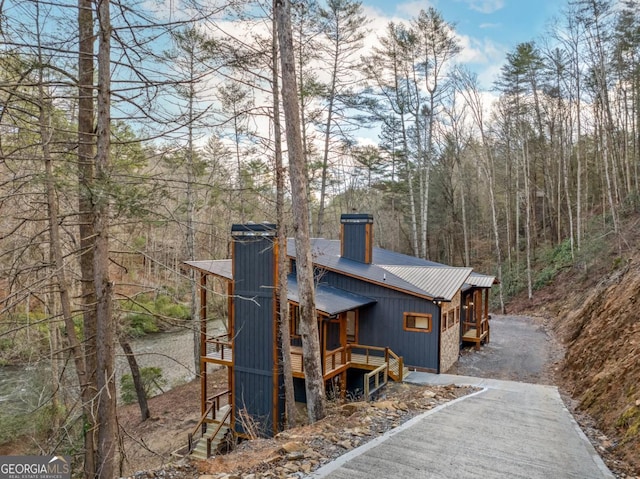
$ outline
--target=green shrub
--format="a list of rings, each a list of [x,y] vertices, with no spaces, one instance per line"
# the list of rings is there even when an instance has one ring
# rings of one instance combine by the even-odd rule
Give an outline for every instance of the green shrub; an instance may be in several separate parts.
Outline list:
[[[151,315],[143,313],[135,313],[127,316],[128,323],[128,333],[132,336],[138,337],[149,333],[158,332],[159,328],[156,319]]]
[[[175,301],[171,296],[165,294],[151,295],[152,294],[140,297],[135,301],[125,301],[120,308],[128,313],[124,316],[129,334],[133,336],[139,336],[160,331],[177,322],[188,320],[190,317],[190,308],[186,305]]]
[[[140,373],[144,392],[147,398],[151,397],[162,391],[167,382],[163,377],[162,369],[158,367],[145,367],[140,369]],[[122,401],[126,404],[130,404],[138,400],[132,376],[129,374],[125,374],[121,377],[120,384],[120,394]]]
[[[546,249],[542,252],[540,262],[545,266],[535,274],[533,287],[535,290],[540,289],[552,283],[559,271],[572,265],[575,260],[572,258],[571,243],[569,238],[555,247]]]
[[[533,289],[536,290],[540,289],[547,285],[551,284],[557,273],[556,267],[552,266],[548,266],[536,274],[535,282],[533,285]]]

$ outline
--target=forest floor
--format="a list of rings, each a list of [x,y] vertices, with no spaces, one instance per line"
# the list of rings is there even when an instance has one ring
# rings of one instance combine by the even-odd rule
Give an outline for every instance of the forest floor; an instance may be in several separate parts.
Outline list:
[[[171,454],[185,449],[188,434],[197,423],[199,407],[199,381],[192,381],[153,398],[149,402],[152,418],[141,423],[137,404],[119,407],[118,418],[123,435],[122,448],[125,452],[120,470],[121,476],[140,478],[157,477],[172,477],[185,479],[229,477],[262,477],[285,478],[307,473],[418,415],[441,404],[473,392],[475,388],[450,386],[425,386],[390,382],[373,402],[353,402],[331,401],[327,402],[327,417],[311,425],[305,424],[278,434],[275,438],[245,441],[228,454],[216,456],[208,461],[184,461]],[[227,377],[220,370],[214,382],[222,387]]]

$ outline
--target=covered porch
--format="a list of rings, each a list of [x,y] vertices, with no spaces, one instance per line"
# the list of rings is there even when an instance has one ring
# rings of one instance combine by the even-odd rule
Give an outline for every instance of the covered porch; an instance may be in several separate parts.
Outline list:
[[[482,289],[472,288],[471,290],[463,293],[463,305],[464,319],[461,324],[461,338],[462,342],[473,343],[476,350],[480,349],[481,344],[490,342],[490,316],[488,312],[489,308],[489,288]]]

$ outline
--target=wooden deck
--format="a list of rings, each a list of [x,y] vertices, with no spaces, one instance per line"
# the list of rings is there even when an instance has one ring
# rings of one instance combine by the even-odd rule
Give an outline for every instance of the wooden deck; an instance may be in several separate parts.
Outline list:
[[[401,380],[408,372],[403,363],[402,359],[386,348],[382,348],[360,345],[349,345],[345,348],[339,348],[335,350],[326,352],[324,361],[323,374],[325,380],[330,379],[350,368],[358,368],[372,371],[385,364],[389,364],[389,376],[395,380]],[[302,347],[292,347],[291,352],[291,358],[293,377],[304,378]]]
[[[402,359],[386,348],[382,348],[370,346],[350,344],[348,346],[325,352],[323,368],[323,376],[325,380],[330,379],[350,368],[356,368],[368,370],[374,370],[385,364],[389,364],[389,376],[395,380],[401,380],[408,373],[403,364]],[[230,344],[223,344],[219,343],[207,343],[207,355],[202,357],[206,361],[226,366],[233,366],[233,351]],[[304,378],[303,356],[301,347],[291,346],[291,359],[293,377]]]
[[[349,362],[347,361],[346,352],[341,349],[333,351],[329,351],[326,353],[323,367],[323,376],[325,380],[329,379],[346,370],[349,366]],[[293,346],[291,348],[291,360],[293,377],[304,378],[305,376],[304,372],[302,348]]]
[[[210,362],[227,366],[233,366],[233,356],[231,347],[225,347],[225,348],[215,351],[210,352],[203,358]]]
[[[490,328],[488,319],[481,321],[480,328],[476,327],[469,327],[464,333],[462,337],[462,342],[470,342],[475,344],[475,348],[477,351],[482,343],[488,343],[490,339]],[[470,326],[477,326],[476,323],[469,323],[465,323],[465,327],[467,324]]]
[[[203,360],[210,362],[226,366],[233,366],[233,356],[232,343],[228,335],[222,335],[216,337],[207,339],[204,344],[206,348],[206,354],[202,356]]]

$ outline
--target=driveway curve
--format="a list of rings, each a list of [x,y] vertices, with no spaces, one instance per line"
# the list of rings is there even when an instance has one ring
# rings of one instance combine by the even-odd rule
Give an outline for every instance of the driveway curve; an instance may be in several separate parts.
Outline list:
[[[406,381],[421,384],[455,384],[482,387],[480,391],[445,404],[411,420],[402,426],[318,469],[311,477],[333,479],[385,479],[395,477],[410,479],[440,478],[445,479],[509,478],[536,479],[597,479],[614,477],[563,404],[557,387],[461,376],[411,372]]]
[[[562,350],[534,319],[515,316],[497,316],[492,319],[491,342],[479,351],[464,352],[454,370],[457,374],[435,374],[411,372],[405,380],[411,383],[437,385],[457,384],[479,387],[480,391],[445,404],[414,418],[400,427],[344,455],[314,472],[310,477],[333,479],[384,479],[395,477],[414,479],[538,478],[597,479],[615,477],[601,459],[564,404],[556,386],[537,384],[551,382],[554,363],[561,357]]]
[[[525,316],[507,315],[493,315],[490,322],[491,328],[491,339],[490,343],[483,345],[479,351],[469,348],[462,351],[458,361],[447,373],[469,376],[518,381],[539,384],[553,384],[553,376],[554,370],[564,353],[562,346],[548,333],[544,327],[542,319]]]

